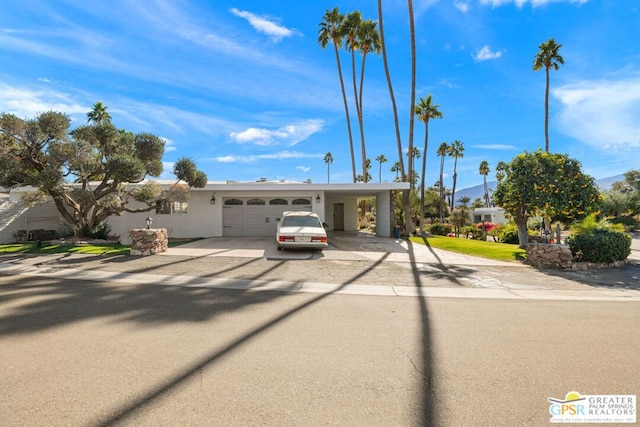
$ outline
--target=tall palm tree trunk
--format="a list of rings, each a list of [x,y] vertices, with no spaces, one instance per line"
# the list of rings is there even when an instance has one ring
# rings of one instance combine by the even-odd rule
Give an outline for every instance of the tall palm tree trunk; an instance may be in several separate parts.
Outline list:
[[[363,84],[365,67],[366,53],[365,51],[362,60],[361,71],[359,91],[358,97],[359,97],[358,105],[360,106],[359,115],[359,122],[361,142],[361,147],[363,175],[363,182],[366,183],[368,182],[367,175],[367,161],[365,140],[363,122],[363,110],[362,106],[363,96]]]
[[[408,9],[410,29],[411,61],[411,85],[410,108],[408,147],[408,152],[412,154],[413,148],[413,138],[415,114],[415,97],[416,75],[416,55],[415,32],[415,25],[413,8],[413,4],[412,0],[408,0]],[[405,208],[405,214],[407,225],[412,224],[410,208],[410,200],[408,192],[406,192],[406,198],[403,193],[403,200]],[[413,171],[413,162],[411,154],[408,160],[409,171]],[[413,177],[408,178],[412,182]]]
[[[451,205],[451,209],[455,208],[454,207],[455,199],[455,194],[457,179],[457,157],[455,157],[454,162],[453,184],[452,188]]]
[[[549,144],[548,125],[549,103],[549,88],[550,84],[549,67],[546,67],[546,78],[545,101],[545,151],[549,153]]]
[[[424,208],[425,186],[426,164],[427,160],[428,138],[428,122],[429,120],[428,117],[425,121],[425,137],[423,150],[420,190],[420,231],[422,232],[424,228]]]
[[[341,88],[344,106],[345,110],[349,141],[351,159],[352,171],[352,180],[355,184],[356,180],[356,169],[354,148],[353,144],[352,131],[350,123],[350,119],[348,103],[347,99],[346,94],[343,77],[341,69],[341,64],[337,45],[334,44],[334,48],[338,69],[339,77]]]
[[[397,109],[392,82],[389,70],[387,57],[383,23],[383,19],[382,0],[378,0],[378,11],[379,29],[384,69],[391,100],[393,113],[396,138],[399,163],[400,167],[399,171],[403,181],[406,181],[406,176],[402,151],[402,144]]]

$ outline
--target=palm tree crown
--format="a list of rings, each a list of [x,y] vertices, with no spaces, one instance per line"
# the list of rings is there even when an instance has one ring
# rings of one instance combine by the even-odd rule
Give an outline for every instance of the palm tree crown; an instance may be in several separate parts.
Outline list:
[[[101,101],[94,103],[92,110],[86,114],[88,119],[87,122],[93,122],[98,125],[102,124],[104,122],[109,122],[111,119],[111,117],[107,110],[108,107],[104,105]]]

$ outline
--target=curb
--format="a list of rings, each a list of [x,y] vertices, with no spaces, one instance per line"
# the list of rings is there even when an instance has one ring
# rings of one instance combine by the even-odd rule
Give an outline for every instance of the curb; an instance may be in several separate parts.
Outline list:
[[[640,291],[627,289],[605,290],[528,290],[501,288],[421,288],[402,286],[392,286],[349,284],[344,285],[313,282],[296,281],[231,279],[225,278],[205,278],[197,276],[181,276],[146,274],[134,274],[96,270],[45,268],[5,262],[0,262],[0,275],[10,276],[15,275],[35,276],[74,280],[104,281],[136,285],[155,285],[234,290],[255,291],[298,292],[306,293],[400,297],[447,298],[493,299],[530,300],[610,301],[640,302]]]

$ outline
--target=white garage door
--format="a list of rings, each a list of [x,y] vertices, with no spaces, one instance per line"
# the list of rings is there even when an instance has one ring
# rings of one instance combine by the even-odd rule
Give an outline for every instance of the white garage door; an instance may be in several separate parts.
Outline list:
[[[312,211],[311,198],[225,198],[223,201],[223,236],[275,236],[276,226],[283,212],[288,211]]]

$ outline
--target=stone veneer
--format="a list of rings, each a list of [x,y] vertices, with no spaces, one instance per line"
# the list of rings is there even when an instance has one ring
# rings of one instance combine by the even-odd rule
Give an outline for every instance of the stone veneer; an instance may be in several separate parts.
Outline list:
[[[615,261],[611,263],[598,263],[574,262],[572,254],[569,245],[537,243],[528,243],[526,250],[527,256],[526,263],[537,268],[575,270],[579,270],[598,269],[612,267],[623,267],[627,261]]]
[[[159,229],[134,229],[130,231],[131,244],[130,255],[139,256],[145,256],[152,255],[166,251],[168,247],[168,237],[167,230],[163,228]]]

